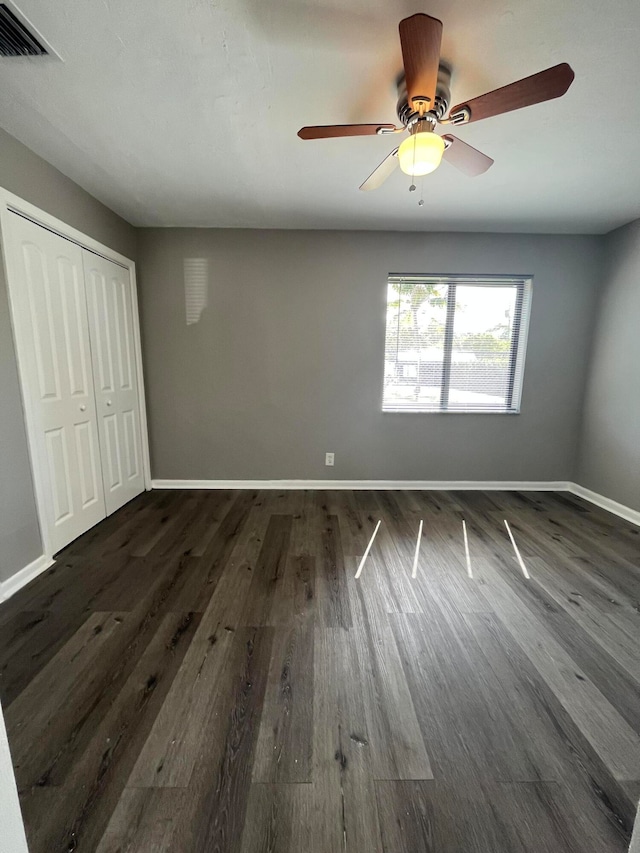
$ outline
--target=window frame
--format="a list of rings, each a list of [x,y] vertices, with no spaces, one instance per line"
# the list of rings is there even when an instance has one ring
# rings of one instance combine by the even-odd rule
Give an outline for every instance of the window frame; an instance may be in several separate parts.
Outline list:
[[[389,273],[386,280],[383,348],[382,397],[381,410],[383,414],[473,414],[516,415],[521,413],[521,402],[532,300],[533,274],[504,275],[442,274]],[[506,396],[508,408],[501,409],[489,408],[449,408],[450,375],[455,317],[455,294],[457,284],[483,287],[516,286],[516,308],[511,338],[508,392]],[[387,349],[386,343],[387,337],[388,291],[391,284],[412,284],[447,285],[447,309],[440,395],[440,405],[436,407],[399,407],[385,406],[385,376]]]

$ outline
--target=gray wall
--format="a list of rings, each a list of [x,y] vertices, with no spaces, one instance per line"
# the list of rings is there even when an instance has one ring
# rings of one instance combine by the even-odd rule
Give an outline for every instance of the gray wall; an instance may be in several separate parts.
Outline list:
[[[154,478],[235,479],[263,478],[561,480],[573,478],[590,339],[601,278],[601,239],[596,237],[182,229],[141,229],[139,236],[139,275],[153,474]],[[534,292],[521,415],[381,414],[386,278],[389,272],[534,274]],[[186,327],[184,306],[183,259],[209,258],[209,304],[199,323]],[[324,467],[324,451],[336,452],[336,468]]]
[[[3,268],[0,264],[0,414],[0,583],[43,553],[37,519],[16,363]],[[0,186],[10,191],[127,256],[136,258],[136,233],[135,229],[11,136],[0,130]]]
[[[600,297],[585,399],[581,449],[576,479],[582,485],[634,509],[640,510],[640,220],[611,233],[607,238],[607,280]]]

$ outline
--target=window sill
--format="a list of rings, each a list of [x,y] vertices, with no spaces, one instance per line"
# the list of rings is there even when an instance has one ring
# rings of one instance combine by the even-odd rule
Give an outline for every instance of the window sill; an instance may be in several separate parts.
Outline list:
[[[396,414],[400,413],[407,414],[433,414],[442,415],[471,414],[494,415],[519,415],[521,410],[499,410],[477,409],[424,409],[402,408],[386,408],[381,410],[383,414]]]

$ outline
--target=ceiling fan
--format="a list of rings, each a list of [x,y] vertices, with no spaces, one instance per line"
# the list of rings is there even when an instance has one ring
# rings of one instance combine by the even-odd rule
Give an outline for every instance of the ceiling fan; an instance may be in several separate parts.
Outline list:
[[[449,109],[451,69],[439,60],[443,25],[441,21],[421,12],[403,20],[398,24],[405,73],[399,78],[397,113],[401,127],[389,123],[318,126],[302,127],[297,134],[303,140],[352,136],[396,134],[408,131],[409,136],[385,158],[360,187],[361,191],[378,189],[399,165],[402,171],[411,176],[422,176],[434,171],[443,159],[467,175],[476,176],[486,172],[495,161],[448,132],[440,136],[434,131],[438,125],[462,125],[557,98],[565,94],[574,79],[574,72],[568,64],[562,63]]]

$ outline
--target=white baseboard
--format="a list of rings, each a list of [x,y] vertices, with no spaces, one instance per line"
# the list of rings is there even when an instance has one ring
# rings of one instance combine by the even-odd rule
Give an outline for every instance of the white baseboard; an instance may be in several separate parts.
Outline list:
[[[405,480],[226,480],[159,480],[152,480],[152,489],[197,489],[208,490],[223,489],[300,490],[304,489],[325,490],[457,490],[557,491],[569,490],[570,484],[566,482],[552,481],[431,481]]]
[[[625,506],[575,483],[567,481],[429,481],[407,480],[219,480],[185,480],[157,479],[152,481],[152,489],[193,489],[210,490],[223,489],[238,490],[249,489],[272,490],[299,490],[303,489],[326,490],[362,490],[366,489],[377,490],[429,490],[452,491],[460,490],[515,491],[567,491],[588,501],[593,504],[630,522],[640,526],[640,512]]]
[[[36,559],[0,584],[0,602],[5,601],[32,580],[54,564],[55,559],[42,555]]]
[[[636,525],[640,526],[640,512],[599,494],[587,488],[575,483],[568,483],[568,490],[573,494],[580,497],[601,508],[626,520]]]

